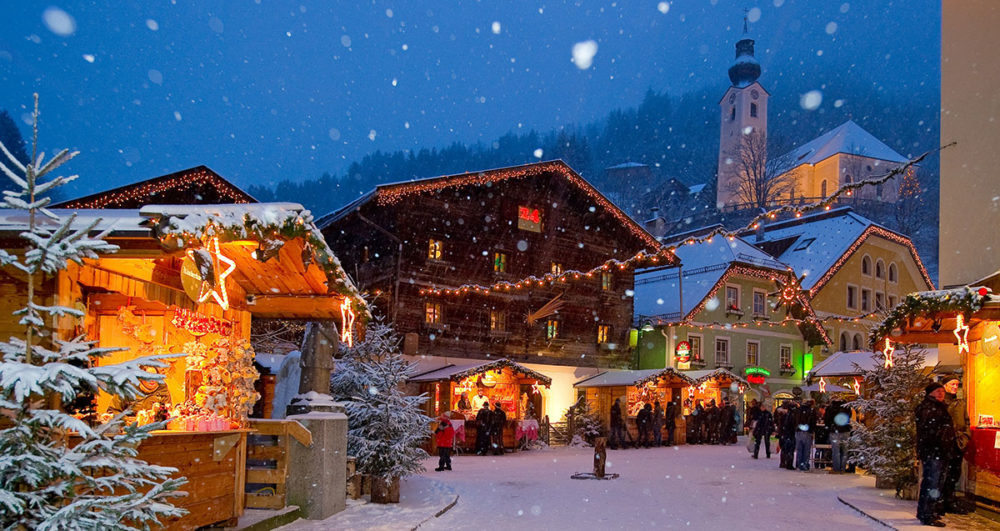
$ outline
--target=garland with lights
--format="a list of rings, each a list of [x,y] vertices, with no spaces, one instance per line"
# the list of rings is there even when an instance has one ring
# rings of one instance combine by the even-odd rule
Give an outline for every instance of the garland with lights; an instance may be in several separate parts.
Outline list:
[[[247,204],[253,202],[246,193],[209,171],[201,170],[194,172],[183,172],[169,176],[154,179],[70,201],[57,205],[56,208],[79,209],[89,209],[120,208],[124,204],[134,203],[138,201],[149,202],[150,198],[164,192],[171,191],[183,192],[201,185],[209,186],[220,194],[221,198],[226,199],[238,204]]]
[[[231,336],[233,328],[231,321],[203,315],[199,313],[181,308],[174,308],[171,322],[175,327],[184,329],[197,336],[203,335],[211,333],[226,336]]]
[[[493,370],[501,370],[506,368],[534,379],[541,383],[547,387],[551,386],[551,378],[507,359],[503,358],[485,364],[476,366],[460,372],[455,373],[449,376],[449,380],[457,382],[469,377],[484,373]]]
[[[934,319],[938,314],[947,313],[957,313],[962,316],[964,324],[974,312],[980,310],[991,295],[991,290],[985,287],[974,287],[966,286],[954,289],[919,292],[908,294],[879,324],[872,328],[869,343],[873,347],[879,343],[881,339],[890,337],[895,330],[919,317]]]
[[[671,367],[667,367],[650,375],[635,381],[633,385],[637,387],[640,387],[648,383],[655,382],[661,379],[674,378],[682,380],[692,386],[698,385],[699,382],[682,372]]]

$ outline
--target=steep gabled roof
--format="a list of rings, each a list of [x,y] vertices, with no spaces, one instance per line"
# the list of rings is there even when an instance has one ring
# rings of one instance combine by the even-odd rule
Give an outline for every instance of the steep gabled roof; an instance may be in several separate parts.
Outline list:
[[[797,275],[803,275],[802,288],[810,291],[810,296],[814,296],[858,248],[871,236],[879,237],[907,247],[922,277],[930,287],[934,285],[910,239],[884,227],[856,213],[849,207],[842,208],[789,220],[765,226],[764,241],[759,244],[762,248],[768,248],[768,243],[780,242],[783,250],[777,259],[793,268]],[[791,245],[786,245],[788,240],[792,240]]]
[[[650,249],[659,249],[661,245],[652,235],[565,163],[560,160],[556,160],[476,172],[472,172],[380,185],[347,205],[319,219],[318,224],[322,229],[350,214],[369,202],[374,201],[379,205],[391,205],[411,195],[435,192],[451,188],[492,184],[508,180],[538,177],[544,174],[551,174],[562,178],[586,195],[599,207],[603,209],[637,237]]]
[[[804,164],[815,164],[839,153],[856,155],[898,163],[907,163],[907,159],[852,121],[848,121],[792,151],[786,157],[792,168]]]
[[[126,185],[53,205],[53,208],[82,209],[106,209],[139,208],[147,204],[202,204],[257,203],[257,200],[244,191],[202,164],[196,167]]]

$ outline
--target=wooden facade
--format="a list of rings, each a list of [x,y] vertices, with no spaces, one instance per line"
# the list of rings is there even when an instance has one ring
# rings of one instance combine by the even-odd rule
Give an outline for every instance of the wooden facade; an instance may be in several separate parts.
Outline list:
[[[656,253],[659,243],[565,164],[558,161],[381,186],[319,222],[324,236],[361,289],[378,295],[374,302],[404,336],[404,352],[411,354],[473,358],[505,358],[536,363],[583,366],[620,366],[632,360],[627,338],[632,316],[633,265],[638,252]],[[671,253],[647,258],[662,264],[677,261]]]

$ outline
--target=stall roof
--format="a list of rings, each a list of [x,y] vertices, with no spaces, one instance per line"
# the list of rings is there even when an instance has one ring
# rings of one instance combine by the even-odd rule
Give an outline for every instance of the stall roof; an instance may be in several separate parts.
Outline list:
[[[584,378],[574,383],[574,387],[606,387],[629,386],[635,385],[637,381],[644,380],[661,371],[661,369],[646,369],[644,370],[609,370],[590,376]]]
[[[716,368],[718,369],[689,371],[684,371],[684,374],[688,377],[694,380],[695,384],[700,384],[713,378],[720,377],[728,378],[732,380],[743,384],[749,386],[749,382],[748,381],[725,368]]]
[[[825,393],[829,394],[834,393],[853,393],[853,390],[840,386],[828,383],[827,382]],[[818,382],[810,385],[798,386],[806,394],[813,392],[820,392],[819,386]],[[772,392],[772,396],[779,394],[793,394],[791,389],[782,389]]]
[[[808,378],[851,376],[860,376],[863,370],[873,370],[878,363],[877,358],[872,358],[876,353],[868,351],[838,351],[816,364],[808,374]],[[938,358],[938,348],[924,348],[925,356],[924,366],[936,366]]]
[[[545,386],[551,385],[551,378],[510,360],[504,359],[492,360],[474,361],[467,364],[451,364],[422,373],[413,375],[409,378],[409,382],[430,382],[444,380],[459,381],[469,376],[503,368],[508,368],[537,380]]]

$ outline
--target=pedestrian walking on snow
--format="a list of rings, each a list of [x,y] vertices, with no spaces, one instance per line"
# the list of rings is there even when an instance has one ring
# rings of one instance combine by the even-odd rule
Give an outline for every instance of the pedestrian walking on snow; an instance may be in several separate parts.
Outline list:
[[[649,447],[649,440],[652,412],[652,406],[647,403],[638,413],[636,419],[638,438],[637,446]]]
[[[487,401],[479,411],[476,417],[476,426],[477,430],[476,439],[476,451],[477,455],[487,455],[491,440],[492,420],[492,414]]]
[[[609,444],[612,449],[616,449],[624,445],[624,437],[623,433],[624,429],[624,424],[621,410],[620,399],[616,398],[610,412],[610,431]]]
[[[662,429],[664,422],[664,414],[659,401],[655,401],[651,420],[651,427],[653,446],[658,447],[662,445]]]
[[[492,425],[491,428],[491,434],[492,446],[494,455],[504,455],[503,430],[507,421],[506,414],[502,408],[500,402],[496,400],[494,410],[491,416]]]
[[[761,403],[755,416],[755,421],[754,428],[752,433],[755,440],[754,447],[753,458],[758,459],[760,447],[763,439],[766,456],[769,460],[771,456],[770,443],[770,437],[774,429],[773,415],[767,409],[765,404]]]
[[[452,470],[451,453],[454,443],[455,430],[447,416],[443,415],[438,419],[439,423],[435,431],[435,442],[437,446],[439,458],[439,463],[435,471]]]

